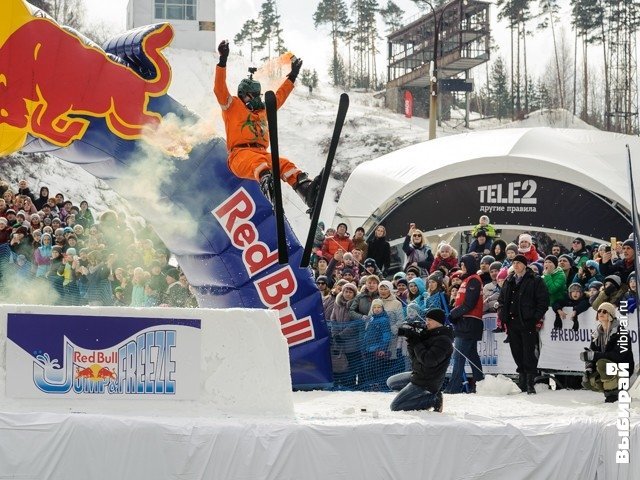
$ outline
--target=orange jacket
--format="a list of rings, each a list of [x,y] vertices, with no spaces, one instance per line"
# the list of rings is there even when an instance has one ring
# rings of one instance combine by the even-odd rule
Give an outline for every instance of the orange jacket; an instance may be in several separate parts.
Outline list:
[[[222,115],[225,125],[227,145],[229,153],[237,145],[256,143],[261,145],[266,149],[269,145],[269,139],[266,110],[250,111],[237,96],[231,96],[226,84],[226,68],[216,66],[214,86],[214,93],[222,109]],[[294,88],[294,84],[287,78],[278,89],[276,93],[276,105],[279,110]]]

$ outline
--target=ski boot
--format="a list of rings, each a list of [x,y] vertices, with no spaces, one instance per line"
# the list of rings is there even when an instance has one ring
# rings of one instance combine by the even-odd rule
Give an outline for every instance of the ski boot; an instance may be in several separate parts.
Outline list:
[[[259,182],[261,191],[270,203],[273,205],[274,201],[274,184],[272,172],[269,170],[264,170],[260,175]]]
[[[307,206],[308,206],[311,211],[314,207],[321,181],[322,176],[322,172],[312,180],[309,180],[308,175],[303,172],[299,173],[296,182],[293,186],[294,190]]]

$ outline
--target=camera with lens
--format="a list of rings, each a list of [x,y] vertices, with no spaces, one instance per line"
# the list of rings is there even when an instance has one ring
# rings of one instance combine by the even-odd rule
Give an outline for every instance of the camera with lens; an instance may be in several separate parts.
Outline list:
[[[405,322],[398,327],[398,336],[404,337],[408,338],[412,336],[419,336],[423,334],[426,330],[425,323],[419,320],[415,320],[410,322]]]

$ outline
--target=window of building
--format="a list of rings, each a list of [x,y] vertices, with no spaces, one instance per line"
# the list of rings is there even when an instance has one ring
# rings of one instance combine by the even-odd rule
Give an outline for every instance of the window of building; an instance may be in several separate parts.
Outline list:
[[[155,0],[155,19],[180,20],[196,20],[196,4],[197,0]]]

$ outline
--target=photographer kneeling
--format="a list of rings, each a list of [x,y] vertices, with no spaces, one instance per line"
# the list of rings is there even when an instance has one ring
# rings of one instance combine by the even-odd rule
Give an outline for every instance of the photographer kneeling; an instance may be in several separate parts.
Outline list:
[[[433,309],[427,312],[425,324],[419,320],[415,322],[405,323],[399,327],[398,334],[407,338],[409,355],[412,363],[412,372],[405,372],[388,377],[387,384],[391,390],[400,391],[390,406],[391,411],[423,410],[432,409],[438,412],[442,412],[443,404],[441,389],[453,350],[453,334],[450,328],[443,326],[445,319],[445,311],[438,309]]]

